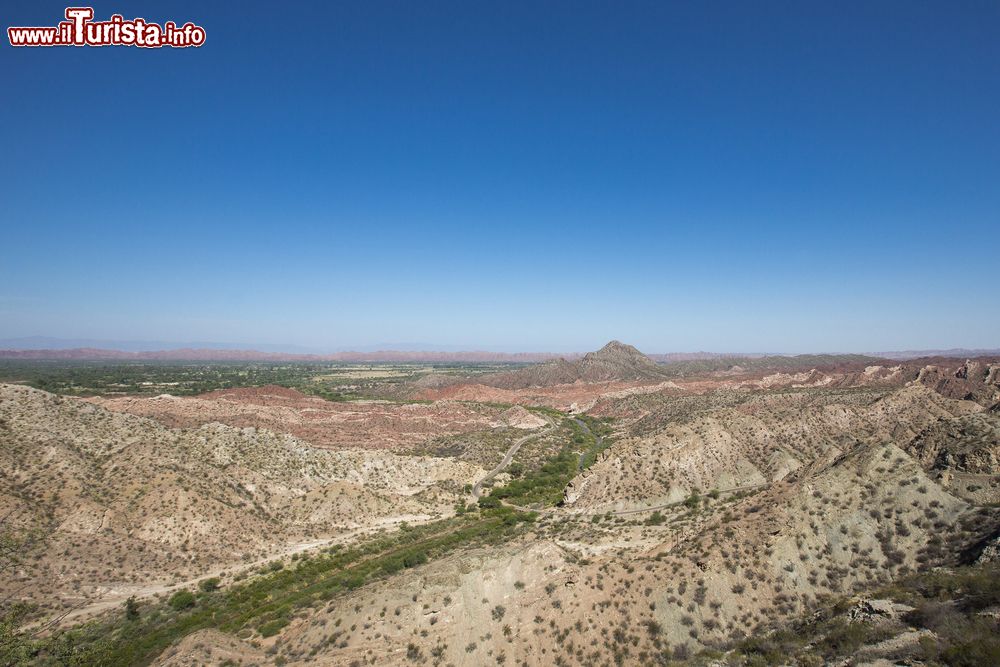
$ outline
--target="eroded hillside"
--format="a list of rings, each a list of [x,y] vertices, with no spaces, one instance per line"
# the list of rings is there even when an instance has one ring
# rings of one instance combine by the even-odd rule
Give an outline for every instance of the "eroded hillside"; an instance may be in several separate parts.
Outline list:
[[[640,437],[624,439],[605,452],[592,468],[574,480],[566,495],[567,506],[598,510],[649,507],[683,500],[695,490],[734,490],[755,488],[774,482],[825,455],[845,453],[862,444],[885,442],[908,443],[922,429],[937,420],[980,412],[982,408],[973,402],[949,400],[916,383],[895,392],[775,392],[767,394],[742,394],[740,402],[731,407],[712,408],[710,403]]]
[[[40,566],[28,571],[30,598],[58,608],[105,597],[110,590],[141,589],[145,584],[192,577],[228,565],[235,565],[343,533],[402,520],[421,520],[452,512],[453,504],[463,498],[463,488],[485,474],[478,466],[441,458],[406,456],[357,449],[334,451],[316,448],[291,435],[213,423],[191,428],[168,428],[151,419],[109,411],[92,404],[22,387],[0,385],[0,463],[4,478],[0,509],[51,533]]]

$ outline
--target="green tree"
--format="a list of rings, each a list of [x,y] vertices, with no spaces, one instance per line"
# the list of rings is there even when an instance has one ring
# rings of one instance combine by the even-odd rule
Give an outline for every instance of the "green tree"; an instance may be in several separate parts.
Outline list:
[[[139,613],[136,597],[133,595],[128,598],[124,604],[125,617],[127,621],[132,621],[138,619],[140,614]]]

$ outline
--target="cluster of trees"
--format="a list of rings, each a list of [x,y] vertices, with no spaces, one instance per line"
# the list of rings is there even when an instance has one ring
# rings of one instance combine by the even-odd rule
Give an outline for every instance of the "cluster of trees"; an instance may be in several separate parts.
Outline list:
[[[535,471],[512,481],[505,486],[493,489],[488,497],[496,500],[507,499],[513,504],[524,505],[535,503],[556,504],[561,501],[564,489],[577,471],[578,456],[572,452],[564,450]]]

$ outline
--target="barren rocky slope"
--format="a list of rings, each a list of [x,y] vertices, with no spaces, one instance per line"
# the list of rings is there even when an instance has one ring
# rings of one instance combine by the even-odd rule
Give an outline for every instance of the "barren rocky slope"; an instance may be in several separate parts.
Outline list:
[[[1000,499],[1000,413],[991,410],[972,414],[957,419],[941,419],[925,428],[906,448],[939,482],[953,494],[982,503],[997,503]]]
[[[477,466],[448,460],[355,450],[333,451],[318,449],[292,436],[251,428],[236,428],[216,423],[185,429],[171,429],[147,418],[112,412],[92,404],[18,386],[0,385],[0,513],[12,512],[26,523],[45,524],[52,532],[40,569],[32,572],[29,590],[33,599],[59,606],[98,596],[109,586],[192,576],[211,567],[257,557],[295,542],[333,535],[391,517],[417,517],[449,512],[466,484],[471,484],[485,472]]]
[[[858,443],[895,442],[906,444],[924,427],[942,417],[953,417],[983,410],[978,404],[944,398],[924,386],[916,384],[886,395],[877,393],[840,395],[796,392],[744,395],[740,405],[701,412],[685,420],[677,420],[641,437],[625,439],[604,453],[598,463],[574,481],[566,495],[567,505],[591,509],[624,509],[653,506],[682,500],[694,490],[750,488],[782,479],[786,475],[828,453],[850,452]]]

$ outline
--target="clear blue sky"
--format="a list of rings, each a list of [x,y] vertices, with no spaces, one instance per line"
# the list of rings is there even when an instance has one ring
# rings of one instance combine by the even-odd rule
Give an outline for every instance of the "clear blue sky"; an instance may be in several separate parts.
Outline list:
[[[686,350],[851,351],[1000,345],[1000,4],[993,2],[447,2],[178,3],[127,1],[94,3],[100,20],[116,12],[153,21],[193,21],[207,28],[207,44],[199,49],[65,48],[0,50],[0,130],[4,155],[0,172],[0,335],[287,343],[325,349],[397,341],[504,350],[586,350],[618,337],[650,352]],[[35,0],[3,3],[2,25],[55,25],[66,4]]]

